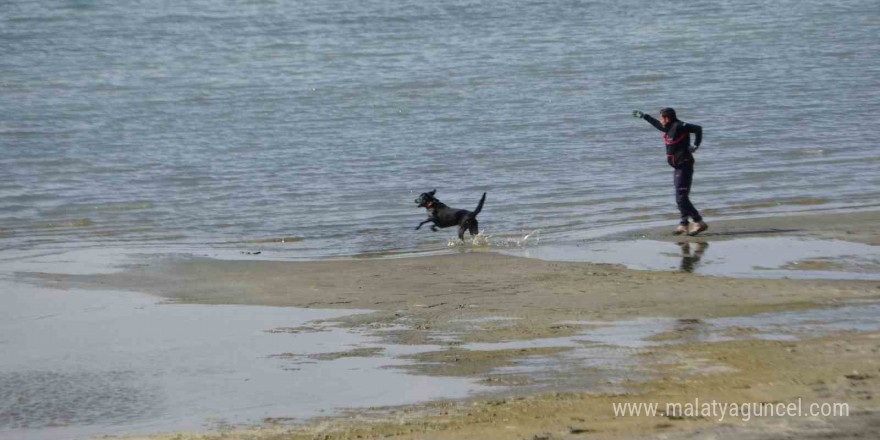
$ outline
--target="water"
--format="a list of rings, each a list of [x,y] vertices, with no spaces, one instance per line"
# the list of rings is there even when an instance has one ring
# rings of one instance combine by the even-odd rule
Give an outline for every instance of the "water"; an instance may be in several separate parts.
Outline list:
[[[470,379],[416,376],[399,369],[413,363],[403,357],[441,348],[437,345],[404,346],[385,343],[381,332],[395,327],[355,330],[338,327],[335,318],[369,311],[361,310],[327,310],[252,306],[177,304],[135,292],[62,290],[26,284],[17,276],[20,272],[86,275],[115,272],[154,258],[166,260],[174,256],[149,254],[150,249],[83,248],[64,252],[6,251],[0,261],[0,439],[63,439],[182,430],[191,431],[214,430],[230,426],[250,426],[278,420],[297,423],[315,416],[336,414],[336,410],[371,406],[402,405],[444,398],[462,398],[487,389]]]
[[[0,300],[6,305],[0,309],[0,437],[7,439],[63,439],[182,430],[199,431],[226,426],[259,425],[271,417],[298,422],[319,415],[329,415],[341,408],[410,404],[438,398],[460,398],[486,389],[469,379],[414,376],[392,367],[411,364],[399,356],[434,349],[438,346],[406,347],[384,345],[375,337],[308,321],[362,312],[262,307],[159,304],[156,298],[125,292],[62,291],[28,287],[0,281]],[[356,349],[371,350],[357,357],[323,357],[328,354]],[[289,331],[305,324],[316,331]]]
[[[748,339],[791,341],[826,336],[841,332],[874,332],[880,330],[880,322],[876,319],[880,306],[875,300],[850,301],[839,307],[823,308],[800,311],[762,313],[757,315],[716,318],[703,320],[648,317],[611,322],[597,321],[565,321],[557,324],[572,326],[583,326],[584,330],[573,336],[489,343],[469,343],[458,346],[458,349],[483,351],[527,349],[555,347],[570,349],[547,356],[533,356],[519,360],[513,365],[494,369],[490,374],[493,379],[489,383],[503,384],[512,379],[521,383],[523,376],[528,377],[531,387],[614,393],[626,392],[626,381],[642,381],[657,376],[656,364],[645,362],[644,355],[649,349],[671,344],[699,344]],[[714,363],[697,363],[694,373],[703,374],[707,373],[730,372],[730,366]],[[652,356],[656,363],[679,363],[683,360],[677,354],[655,351]],[[456,340],[456,334],[446,334],[448,340]]]
[[[665,165],[659,132],[629,115],[636,108],[655,113],[663,106],[676,106],[682,119],[703,125],[706,142],[698,154],[693,200],[712,217],[813,209],[876,206],[879,193],[876,116],[880,110],[880,7],[874,0],[855,0],[837,4],[820,1],[655,1],[648,7],[636,1],[493,2],[200,0],[188,2],[79,0],[0,3],[0,249],[148,245],[271,250],[294,257],[322,257],[445,246],[454,232],[412,231],[425,214],[412,203],[417,194],[437,187],[439,199],[453,206],[473,209],[482,191],[490,193],[479,221],[488,234],[518,236],[538,229],[546,240],[558,233],[675,218],[670,169]]]
[[[414,364],[404,358],[420,352],[442,350],[438,345],[403,346],[381,343],[380,334],[365,334],[335,327],[332,322],[314,322],[360,311],[157,303],[157,298],[125,292],[62,291],[18,285],[0,280],[0,299],[9,306],[0,309],[0,434],[5,439],[63,439],[182,430],[202,431],[234,426],[253,426],[274,420],[301,422],[312,416],[333,414],[337,409],[401,404],[503,391],[475,378],[437,377],[405,374],[403,368]],[[823,336],[837,332],[873,332],[880,328],[876,318],[880,305],[873,301],[833,308],[701,320],[646,318],[617,322],[571,321],[559,324],[585,326],[576,336],[492,343],[467,343],[457,348],[467,350],[503,350],[548,347],[571,348],[555,355],[529,357],[488,373],[492,383],[504,385],[509,378],[528,377],[532,387],[603,392],[625,392],[627,381],[644,380],[656,374],[641,358],[647,348],[674,343],[707,343],[746,338],[784,340]],[[366,351],[351,358],[337,354],[355,349]],[[505,321],[506,317],[487,317],[473,323]],[[658,336],[668,334],[676,337],[654,340]],[[746,333],[729,333],[736,329],[747,329]]]
[[[64,252],[6,251],[0,262],[0,394],[0,437],[8,439],[61,439],[180,430],[215,430],[230,426],[257,426],[263,421],[300,422],[316,415],[329,415],[341,408],[408,404],[443,398],[458,398],[505,389],[485,386],[531,382],[531,386],[595,392],[623,392],[628,381],[649,379],[654,374],[640,358],[643,349],[672,341],[652,338],[679,331],[683,342],[716,342],[738,337],[791,340],[843,331],[877,331],[878,304],[867,301],[832,309],[701,320],[646,318],[617,322],[560,322],[565,325],[584,325],[584,332],[572,337],[460,345],[461,350],[494,350],[539,347],[569,347],[569,351],[550,356],[531,357],[492,371],[486,380],[408,375],[413,362],[405,358],[419,352],[441,350],[441,345],[402,346],[382,342],[382,330],[396,330],[401,326],[358,331],[335,328],[332,322],[314,322],[360,312],[356,310],[320,310],[272,307],[168,304],[157,298],[130,292],[59,290],[19,283],[18,274],[47,272],[85,275],[122,270],[129,264],[143,264],[146,258],[170,259],[169,255],[148,255],[149,249],[88,248]],[[466,325],[514,325],[516,318],[491,316],[453,320]],[[430,340],[460,343],[458,333],[436,334]],[[733,329],[750,330],[744,334],[728,334]],[[852,242],[839,250],[850,252]],[[810,255],[802,247],[797,255]]]
[[[678,243],[650,240],[612,241],[599,240],[586,242],[582,244],[555,244],[499,251],[509,255],[553,261],[563,261],[620,264],[632,269],[660,271],[677,271],[704,275],[755,278],[845,279],[880,280],[880,252],[876,246],[839,240],[806,239],[790,237],[761,237],[703,243],[682,242]]]

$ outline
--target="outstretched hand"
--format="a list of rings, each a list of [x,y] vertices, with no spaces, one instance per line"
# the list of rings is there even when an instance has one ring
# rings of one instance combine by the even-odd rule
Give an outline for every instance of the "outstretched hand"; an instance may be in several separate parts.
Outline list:
[[[643,112],[638,110],[634,110],[632,114],[633,117],[638,118],[643,118],[644,114]]]

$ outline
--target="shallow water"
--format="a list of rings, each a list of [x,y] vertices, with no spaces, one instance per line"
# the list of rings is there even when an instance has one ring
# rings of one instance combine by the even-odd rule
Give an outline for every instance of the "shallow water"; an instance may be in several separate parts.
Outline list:
[[[520,238],[539,228],[543,236],[675,218],[670,169],[666,166],[659,133],[629,115],[635,107],[655,114],[662,106],[675,106],[684,120],[704,125],[706,142],[698,153],[693,199],[710,217],[877,205],[880,185],[877,175],[876,116],[880,111],[880,39],[880,13],[875,0],[834,3],[820,0],[657,2],[651,8],[635,1],[547,2],[502,0],[496,2],[200,0],[181,2],[31,0],[0,3],[0,170],[0,250],[67,245],[153,245],[258,250],[311,258],[445,246],[454,232],[413,231],[425,214],[412,203],[417,194],[437,187],[440,199],[454,207],[473,208],[483,191],[490,193],[479,222],[487,234]]]
[[[56,291],[0,281],[0,387],[0,437],[7,439],[67,439],[112,434],[129,434],[179,430],[205,430],[230,425],[261,424],[265,418],[287,418],[294,422],[341,408],[406,404],[441,398],[460,398],[483,388],[467,379],[412,376],[385,367],[409,363],[395,357],[414,352],[411,347],[390,347],[377,343],[376,338],[324,324],[311,325],[312,331],[292,331],[312,320],[330,319],[360,311],[258,307],[162,304],[158,298],[127,292]],[[371,349],[361,357],[340,357],[326,354],[355,349]],[[437,349],[428,345],[419,350]]]
[[[460,345],[457,349],[476,350],[502,350],[559,347],[571,349],[551,356],[535,356],[519,361],[513,366],[496,369],[490,374],[502,384],[505,376],[525,376],[534,381],[532,387],[577,390],[592,392],[624,392],[623,382],[645,380],[654,374],[653,368],[646,365],[641,355],[648,349],[670,344],[689,343],[709,343],[748,339],[794,341],[799,339],[819,337],[842,331],[863,332],[880,332],[880,303],[851,301],[845,306],[798,311],[765,313],[749,316],[705,319],[645,318],[612,322],[594,321],[565,321],[558,324],[572,326],[583,326],[584,330],[571,337],[550,338],[494,343],[472,343]],[[694,372],[701,373],[722,371],[726,366],[700,365]],[[655,351],[655,361],[666,362],[665,353]],[[454,335],[446,335],[447,339],[454,339]]]
[[[760,237],[702,243],[681,242],[675,243],[651,240],[611,241],[596,241],[579,244],[548,244],[520,249],[500,250],[504,254],[547,260],[619,264],[638,270],[678,271],[707,275],[741,277],[822,279],[851,279],[880,280],[880,247],[838,240],[827,240],[786,237]],[[820,260],[834,265],[834,270],[821,270],[822,265],[814,266],[795,264],[806,260]]]
[[[321,310],[246,306],[213,306],[166,303],[160,299],[130,292],[55,290],[15,282],[17,271],[86,274],[108,272],[143,262],[148,249],[124,252],[106,247],[55,253],[19,252],[0,262],[0,390],[0,437],[14,439],[66,439],[108,434],[150,433],[174,430],[204,430],[258,424],[269,418],[291,423],[341,408],[403,404],[503,390],[464,378],[426,377],[402,373],[399,367],[413,363],[401,357],[444,348],[440,345],[404,346],[380,343],[381,331],[401,328],[370,329],[370,334],[337,328],[323,320],[362,311]],[[594,392],[621,392],[626,381],[650,379],[652,372],[641,367],[640,352],[658,345],[680,342],[712,342],[741,338],[789,340],[840,331],[879,331],[878,304],[869,302],[845,307],[699,321],[651,318],[617,322],[568,322],[559,324],[584,326],[584,331],[573,337],[458,346],[470,350],[494,350],[539,347],[567,347],[573,350],[550,356],[531,357],[489,373],[492,378],[525,377],[537,387],[576,388]],[[467,325],[515,325],[516,319],[492,316],[458,321]],[[428,338],[439,342],[458,343],[456,334],[437,334]],[[679,337],[654,339],[670,332]],[[175,255],[152,255],[167,260]],[[504,379],[490,384],[506,385]]]

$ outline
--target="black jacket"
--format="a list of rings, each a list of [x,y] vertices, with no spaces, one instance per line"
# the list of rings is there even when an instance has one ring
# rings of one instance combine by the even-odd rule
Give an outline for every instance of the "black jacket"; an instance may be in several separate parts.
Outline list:
[[[702,128],[697,125],[684,122],[677,119],[669,123],[667,127],[663,127],[661,122],[647,114],[644,114],[643,118],[656,128],[664,133],[663,137],[665,142],[666,148],[667,161],[669,165],[675,168],[681,168],[694,165],[694,160],[693,156],[689,150],[690,144],[690,133],[695,134],[695,145],[699,146],[702,139]]]

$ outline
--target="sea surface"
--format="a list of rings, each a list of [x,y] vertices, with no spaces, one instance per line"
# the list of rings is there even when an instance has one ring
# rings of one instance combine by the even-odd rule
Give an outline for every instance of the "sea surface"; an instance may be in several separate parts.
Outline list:
[[[605,228],[676,219],[671,170],[665,163],[660,132],[630,115],[635,108],[656,115],[661,107],[676,107],[681,119],[704,126],[705,137],[697,158],[693,200],[709,219],[808,210],[862,209],[880,206],[880,156],[877,145],[880,102],[880,1],[719,1],[483,1],[196,0],[183,2],[122,0],[33,0],[0,2],[0,252],[78,247],[144,246],[266,251],[288,258],[315,258],[445,248],[456,231],[413,230],[426,214],[412,202],[419,193],[433,189],[449,206],[473,209],[483,191],[489,194],[479,221],[490,246],[520,245],[525,235],[564,240]]]

